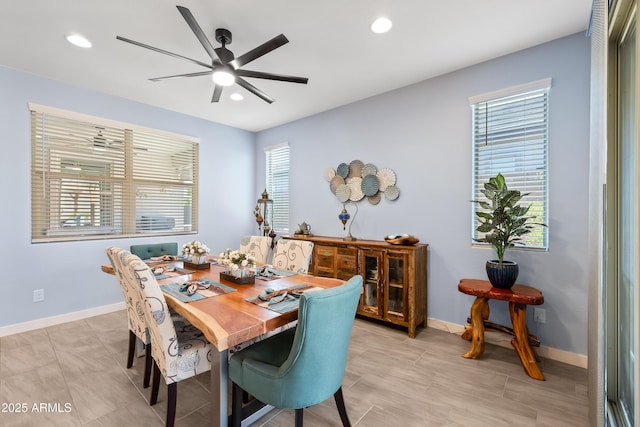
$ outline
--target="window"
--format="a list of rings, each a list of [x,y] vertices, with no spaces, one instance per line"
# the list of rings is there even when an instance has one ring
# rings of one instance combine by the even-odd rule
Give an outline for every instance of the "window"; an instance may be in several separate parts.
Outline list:
[[[471,98],[473,133],[473,200],[482,200],[484,196],[481,191],[490,178],[502,172],[510,189],[530,194],[522,198],[522,204],[531,206],[528,214],[536,216],[536,222],[548,223],[547,189],[548,185],[547,167],[548,141],[548,97],[551,80],[546,79],[540,81],[494,93]],[[535,227],[530,233],[524,236],[525,247],[548,249],[548,232],[546,227]],[[478,219],[473,215],[473,238],[481,237],[476,230]]]
[[[198,142],[190,138],[31,104],[30,108],[32,121],[32,242],[44,242],[160,234],[183,234],[197,231],[197,186]]]
[[[289,167],[290,149],[287,143],[266,147],[265,148],[266,166],[266,188],[270,198],[273,200],[272,216],[271,223],[274,231],[279,234],[289,234]]]

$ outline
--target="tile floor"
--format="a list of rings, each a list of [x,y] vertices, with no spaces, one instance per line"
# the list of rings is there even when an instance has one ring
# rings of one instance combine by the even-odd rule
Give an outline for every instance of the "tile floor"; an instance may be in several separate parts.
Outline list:
[[[524,372],[514,350],[488,344],[481,360],[468,360],[461,357],[470,344],[456,335],[433,329],[422,330],[415,339],[409,339],[404,332],[359,319],[354,326],[343,390],[350,419],[355,427],[462,426],[588,426],[587,375],[586,370],[550,360],[543,360],[542,369],[548,381],[531,380]],[[142,389],[143,359],[137,359],[130,370],[125,367],[128,332],[125,312],[121,311],[20,334],[0,338],[0,426],[115,426],[164,426],[167,388],[161,385],[158,405],[150,407],[147,402],[150,389]],[[209,373],[179,383],[176,426],[209,426]],[[341,426],[333,398],[305,410],[305,427]],[[294,415],[292,410],[274,410],[252,425],[268,427],[294,426]]]

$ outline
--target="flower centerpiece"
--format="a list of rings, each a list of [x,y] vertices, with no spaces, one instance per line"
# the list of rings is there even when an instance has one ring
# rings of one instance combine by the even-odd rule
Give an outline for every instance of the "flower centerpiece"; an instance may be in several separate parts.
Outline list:
[[[192,264],[205,264],[207,256],[210,250],[207,246],[198,241],[194,240],[183,245],[182,252]]]
[[[241,278],[253,276],[255,273],[255,267],[256,263],[255,258],[251,253],[236,250],[227,249],[223,252],[219,254],[218,263],[225,265],[229,268],[229,273],[235,277]]]

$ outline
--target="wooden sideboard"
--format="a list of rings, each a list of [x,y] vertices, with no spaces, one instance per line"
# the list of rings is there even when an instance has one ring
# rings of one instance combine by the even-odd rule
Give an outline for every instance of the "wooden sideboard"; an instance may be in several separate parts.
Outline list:
[[[406,245],[392,245],[385,241],[365,240],[346,241],[340,238],[315,236],[295,235],[284,238],[310,241],[314,243],[313,253],[309,273],[318,276],[347,280],[354,275],[358,274],[363,276],[363,290],[357,310],[359,315],[406,327],[410,338],[415,338],[417,326],[426,327],[427,311],[427,244]]]

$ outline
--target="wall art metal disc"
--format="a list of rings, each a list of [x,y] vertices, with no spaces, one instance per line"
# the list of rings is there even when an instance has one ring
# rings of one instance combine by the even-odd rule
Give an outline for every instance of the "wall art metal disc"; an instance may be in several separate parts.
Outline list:
[[[339,164],[336,170],[337,175],[338,175],[345,179],[348,177],[349,173],[349,169],[350,169],[349,165],[345,163],[340,163],[342,164]]]
[[[380,201],[382,197],[381,198],[382,193],[381,192],[377,192],[376,194],[367,197],[368,201],[373,205],[377,205]]]
[[[345,184],[340,184],[342,185],[339,185],[336,191],[336,196],[340,202],[344,202],[348,201],[351,193],[351,190],[349,186]]]
[[[390,185],[385,189],[384,193],[386,198],[391,201],[396,200],[399,196],[399,190],[394,185]]]
[[[349,164],[350,168],[348,177],[361,177],[361,173],[363,166],[364,168],[364,164],[362,161],[358,160],[354,160]]]
[[[335,194],[337,189],[340,185],[344,185],[345,183],[344,179],[340,176],[336,175],[331,179],[330,183],[330,187],[331,191]]]
[[[362,189],[362,177],[350,177],[352,178],[347,178],[346,183],[349,187],[351,191],[350,194],[349,199],[353,201],[357,201],[361,200],[364,196]]]
[[[374,165],[370,163],[367,164],[366,163],[362,169],[361,174],[363,178],[367,175],[376,175],[377,171],[377,167]]]
[[[395,185],[396,181],[396,176],[394,171],[388,168],[385,168],[378,171],[376,175],[379,180],[379,187],[380,191],[385,191],[388,186]]]
[[[362,192],[367,196],[373,196],[378,192],[379,188],[379,183],[377,175],[365,175],[362,179]]]
[[[336,175],[336,170],[333,168],[327,168],[325,171],[325,175],[324,175],[327,182],[330,182],[332,178]]]

